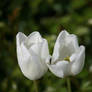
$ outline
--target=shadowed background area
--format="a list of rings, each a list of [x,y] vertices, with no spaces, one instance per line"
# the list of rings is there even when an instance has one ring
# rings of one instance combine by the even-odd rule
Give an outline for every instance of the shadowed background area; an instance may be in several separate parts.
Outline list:
[[[33,82],[24,77],[19,68],[16,55],[16,35],[19,31],[24,33],[27,35],[34,31],[39,31],[43,37],[47,39],[49,44],[50,54],[52,54],[56,38],[61,30],[65,29],[70,33],[76,34],[78,37],[79,44],[85,45],[86,47],[86,56],[85,65],[82,72],[76,76],[72,77],[70,77],[71,81],[71,84],[72,92],[92,92],[92,0],[0,0],[0,92],[35,92]],[[48,71],[44,76],[42,79],[38,80],[39,88],[39,92],[67,92],[67,86],[66,81],[67,80],[58,78]]]

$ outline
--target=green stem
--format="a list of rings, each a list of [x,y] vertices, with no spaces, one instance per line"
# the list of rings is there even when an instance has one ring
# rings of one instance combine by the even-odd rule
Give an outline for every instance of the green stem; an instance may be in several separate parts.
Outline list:
[[[67,84],[68,92],[72,92],[71,89],[71,85],[70,78],[67,78]]]
[[[38,85],[37,80],[34,80],[34,84],[35,92],[39,92],[38,89]]]

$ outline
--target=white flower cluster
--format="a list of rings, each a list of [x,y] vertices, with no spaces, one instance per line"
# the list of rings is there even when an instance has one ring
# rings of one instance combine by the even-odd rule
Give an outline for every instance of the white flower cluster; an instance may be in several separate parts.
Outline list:
[[[48,43],[46,39],[42,38],[39,32],[35,32],[31,33],[28,37],[22,33],[20,32],[17,34],[16,39],[17,53],[18,63],[22,72],[23,72],[24,76],[25,76],[31,80],[36,80],[40,78],[47,72],[48,68],[49,68],[50,71],[58,77],[63,78],[66,76],[72,75],[76,75],[76,74],[80,73],[84,65],[85,55],[85,48],[84,46],[80,46],[78,45],[78,41],[76,35],[72,34],[70,34],[65,30],[61,31],[61,32],[57,38],[54,48],[53,54],[52,56],[49,54]]]

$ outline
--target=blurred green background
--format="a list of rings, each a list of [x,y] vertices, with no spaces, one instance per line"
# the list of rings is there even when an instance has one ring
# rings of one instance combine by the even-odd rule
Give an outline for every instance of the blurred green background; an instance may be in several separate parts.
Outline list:
[[[86,47],[86,56],[85,65],[82,72],[76,76],[72,77],[70,77],[71,81],[71,84],[72,92],[92,92],[92,0],[0,0],[0,92],[35,92],[33,82],[24,77],[19,68],[16,55],[16,34],[20,31],[26,34],[27,35],[34,31],[39,31],[42,35],[42,36],[48,40],[51,55],[53,51],[53,47],[55,43],[56,38],[61,30],[65,28],[69,33],[73,33],[77,35],[78,36],[79,44],[85,45]],[[66,79],[62,79],[58,78],[48,71],[44,76],[42,79],[38,80],[39,88],[39,92],[68,92],[67,88]]]

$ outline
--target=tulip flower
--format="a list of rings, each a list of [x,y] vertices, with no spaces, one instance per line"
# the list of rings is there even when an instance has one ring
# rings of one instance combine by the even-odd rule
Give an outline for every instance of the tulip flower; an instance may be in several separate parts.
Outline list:
[[[48,61],[48,60],[46,61],[49,68],[51,72],[57,76],[57,77],[64,78],[66,76],[75,75],[81,72],[82,69],[84,65],[85,55],[85,47],[83,45],[81,46],[78,45],[78,41],[76,35],[72,34],[69,34],[67,31],[63,30],[59,35],[56,41],[54,48],[54,50],[53,54],[51,58],[49,57],[47,57],[51,59]]]
[[[48,69],[45,61],[46,61],[49,54],[48,45],[47,40],[42,38],[39,33],[40,32],[35,32],[31,33],[28,37],[24,34],[20,32],[19,32],[16,37],[17,54],[18,62],[19,65],[21,70],[24,75],[25,76],[29,79],[32,80],[36,80],[40,78],[46,73]]]

